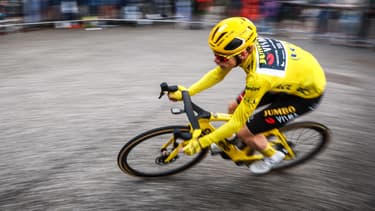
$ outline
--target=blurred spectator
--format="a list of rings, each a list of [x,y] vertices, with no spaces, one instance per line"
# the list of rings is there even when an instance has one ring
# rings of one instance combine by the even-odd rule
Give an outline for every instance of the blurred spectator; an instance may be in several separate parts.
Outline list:
[[[242,0],[230,0],[228,11],[230,11],[227,13],[229,13],[228,15],[233,17],[234,16],[240,16],[241,9],[242,7]]]
[[[6,8],[8,4],[8,1],[6,0],[0,0],[0,20],[2,20],[6,18]]]
[[[89,14],[91,16],[97,16],[98,14],[98,8],[100,1],[101,0],[88,0]]]
[[[369,0],[366,5],[364,13],[363,12],[360,28],[358,35],[359,38],[364,40],[368,39],[371,31],[371,20],[375,18],[375,0]]]
[[[60,17],[61,11],[60,12],[61,4],[61,0],[41,0],[41,20],[44,21],[48,21],[61,20],[61,15]]]
[[[154,14],[158,14],[162,17],[167,17],[171,14],[172,10],[172,8],[170,0],[152,0],[152,2]],[[174,1],[176,0],[172,0]]]
[[[28,23],[37,22],[41,21],[41,0],[23,0],[23,6],[24,22]]]
[[[78,18],[78,12],[79,12],[78,8],[78,4],[76,0],[62,0],[61,3],[61,13],[64,21],[65,20],[74,20]]]
[[[202,20],[204,15],[208,13],[210,8],[213,3],[213,0],[193,0],[192,8],[193,10],[193,19],[194,23],[191,24],[191,28],[194,29],[198,29],[203,27],[202,23],[200,23]]]
[[[191,7],[191,1],[187,0],[176,0],[176,9],[175,7],[176,12],[176,16],[179,17],[180,20],[190,21],[191,19],[192,12]]]
[[[240,16],[246,17],[254,22],[258,21],[260,17],[260,1],[258,0],[242,0],[242,8],[240,14]]]
[[[303,9],[302,7],[294,4],[289,4],[288,1],[282,1],[284,2],[280,4],[280,6],[278,14],[278,19],[277,17],[278,22],[280,22],[284,20],[297,20],[299,19]]]
[[[120,4],[120,1],[118,0],[103,0],[100,2],[99,11],[99,16],[102,18],[115,18],[117,17],[119,13],[118,9]]]
[[[49,6],[47,10],[48,16],[50,20],[61,20],[61,0],[48,0],[49,4]]]
[[[340,27],[340,28],[339,32],[343,35],[348,38],[355,38],[358,34],[360,28],[361,16],[361,12],[358,10],[346,10],[341,12],[339,21]]]
[[[209,10],[210,6],[213,4],[213,0],[193,0],[194,4],[193,2],[193,10],[196,15],[202,15],[206,14]]]
[[[76,1],[78,2],[79,13],[79,17],[81,18],[89,16],[89,5],[88,0],[80,0]]]
[[[328,26],[329,20],[333,18],[338,17],[338,12],[337,10],[333,11],[332,9],[322,8],[319,13],[317,18],[317,22],[315,32],[317,34],[323,34],[328,32],[329,30]],[[327,4],[332,3],[332,0],[320,0],[315,3],[323,4]]]
[[[263,0],[261,4],[261,20],[262,18],[261,25],[257,27],[260,29],[260,32],[272,34],[274,33],[274,30],[275,24],[279,15],[280,4],[279,4],[278,0]]]

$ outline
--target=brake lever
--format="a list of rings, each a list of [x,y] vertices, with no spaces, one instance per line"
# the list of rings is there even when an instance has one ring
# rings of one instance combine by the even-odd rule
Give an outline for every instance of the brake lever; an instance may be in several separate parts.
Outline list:
[[[165,94],[165,92],[163,91],[161,91],[159,96],[158,99],[161,99]]]
[[[173,92],[178,91],[178,86],[176,85],[170,86],[165,82],[164,82],[160,84],[161,90],[160,94],[159,99],[163,96],[164,96],[166,92]]]
[[[160,84],[161,91],[160,94],[159,99],[161,99],[161,97],[165,95],[165,92],[168,92],[168,84],[165,82],[164,82]]]

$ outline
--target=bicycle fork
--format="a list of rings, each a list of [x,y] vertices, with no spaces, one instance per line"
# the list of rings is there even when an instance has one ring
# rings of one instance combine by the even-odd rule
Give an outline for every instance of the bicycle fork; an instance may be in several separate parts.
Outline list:
[[[190,132],[186,132],[176,129],[175,130],[173,136],[161,147],[162,159],[163,157],[162,162],[165,164],[170,163],[168,162],[174,161],[178,154],[183,148],[184,146],[184,142],[177,143],[177,141],[175,140],[179,139],[188,140],[192,138],[192,134]],[[171,152],[168,152],[167,147],[172,145],[173,147]]]

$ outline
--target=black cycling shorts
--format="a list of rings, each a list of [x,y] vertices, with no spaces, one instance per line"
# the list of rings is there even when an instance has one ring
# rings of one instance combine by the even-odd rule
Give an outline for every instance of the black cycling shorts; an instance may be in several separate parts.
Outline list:
[[[315,109],[319,103],[322,97],[322,95],[316,98],[308,99],[302,98],[298,96],[293,95],[289,95],[285,93],[275,93],[267,92],[263,97],[257,107],[258,108],[267,105],[267,106],[259,111],[256,111],[249,119],[246,124],[248,128],[253,134],[257,134],[263,132],[276,128],[280,128],[290,121],[306,113]],[[241,98],[240,95],[237,99],[238,103]]]

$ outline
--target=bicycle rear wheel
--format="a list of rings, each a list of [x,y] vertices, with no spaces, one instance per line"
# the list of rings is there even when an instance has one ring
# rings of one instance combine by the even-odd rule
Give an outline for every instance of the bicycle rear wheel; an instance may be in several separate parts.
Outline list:
[[[279,129],[282,134],[286,137],[287,141],[292,148],[296,156],[292,159],[286,159],[272,170],[282,170],[296,166],[305,162],[312,159],[328,145],[330,138],[330,133],[329,129],[325,126],[319,123],[313,122],[299,122],[287,125],[284,127]]]
[[[144,177],[159,177],[172,175],[190,168],[198,163],[206,156],[208,149],[204,149],[199,153],[193,156],[189,156],[181,153],[174,160],[169,163],[163,163],[159,160],[162,154],[161,152],[161,148],[173,135],[176,128],[183,132],[189,132],[189,126],[169,126],[157,128],[143,133],[133,138],[120,150],[117,161],[120,169],[125,173],[133,176]],[[173,146],[168,146],[170,151]]]

